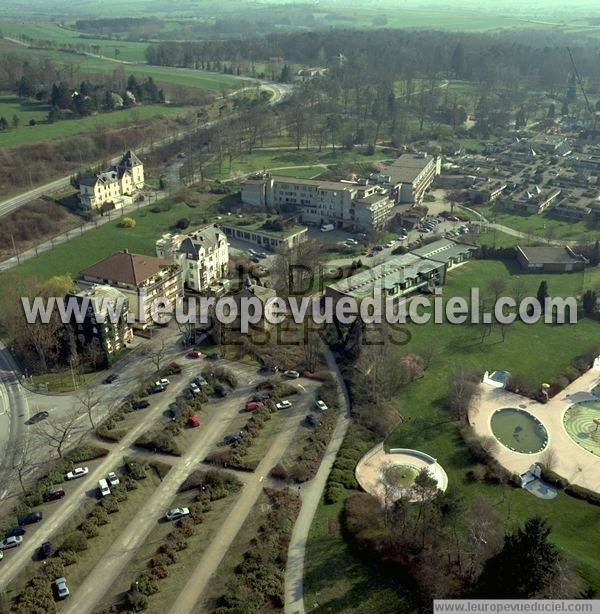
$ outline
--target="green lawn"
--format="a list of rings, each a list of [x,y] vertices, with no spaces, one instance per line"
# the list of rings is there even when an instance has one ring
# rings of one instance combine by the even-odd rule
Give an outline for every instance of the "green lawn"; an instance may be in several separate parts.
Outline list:
[[[180,85],[197,88],[206,91],[220,92],[223,87],[230,88],[236,88],[244,85],[244,80],[233,76],[198,70],[182,68],[152,66],[144,64],[125,64],[100,58],[62,51],[42,49],[31,49],[16,45],[2,46],[3,52],[25,58],[50,59],[61,65],[78,67],[84,73],[111,73],[118,69],[123,70],[127,75],[132,74],[139,78],[153,77],[157,82],[174,85]]]
[[[186,111],[183,107],[164,105],[144,105],[133,108],[99,114],[85,118],[61,120],[54,123],[45,123],[50,106],[32,102],[23,103],[16,97],[9,95],[0,96],[0,116],[4,116],[11,126],[8,131],[0,133],[0,147],[13,147],[45,141],[49,141],[82,133],[96,132],[121,125],[130,125],[138,121],[158,116],[165,116],[182,114]],[[17,128],[12,127],[12,120],[15,115],[19,117],[19,124]],[[31,119],[41,122],[33,126],[28,125]]]
[[[483,214],[488,220],[543,239],[571,240],[575,241],[590,240],[600,237],[599,229],[594,230],[584,222],[579,222],[557,219],[546,213],[536,215],[524,216],[502,211],[490,206],[475,207],[475,209]]]
[[[0,25],[0,32],[13,38],[19,38],[23,36],[33,40],[33,45],[42,46],[49,44],[70,46],[82,51],[90,52],[112,58],[117,58],[122,61],[133,62],[145,62],[145,52],[148,44],[144,43],[118,40],[110,40],[103,38],[93,38],[67,27],[62,27],[52,22],[30,22],[1,20]]]
[[[450,485],[458,487],[468,500],[483,493],[511,513],[513,520],[520,520],[537,513],[548,517],[553,527],[554,541],[577,561],[581,575],[594,585],[600,587],[600,564],[596,555],[600,540],[600,516],[589,504],[561,494],[555,501],[543,501],[520,489],[512,488],[508,491],[508,500],[504,502],[499,488],[486,484],[469,482],[466,475],[470,466],[465,449],[458,436],[457,426],[443,406],[451,373],[459,366],[471,367],[479,371],[499,369],[520,373],[536,385],[548,380],[566,367],[575,356],[598,340],[598,322],[582,318],[576,325],[512,324],[504,343],[499,332],[494,332],[482,345],[476,332],[467,326],[437,325],[410,326],[411,340],[407,350],[419,353],[432,346],[438,348],[440,354],[422,379],[413,383],[396,400],[399,412],[409,420],[392,432],[386,443],[390,447],[413,447],[436,457],[448,473]],[[519,274],[514,269],[496,261],[480,261],[470,263],[452,272],[444,296],[466,296],[471,287],[483,287],[491,279],[504,278],[509,285]],[[580,295],[582,290],[600,282],[600,269],[596,268],[583,274],[543,275],[520,275],[527,282],[530,295],[535,292],[542,279],[548,280],[550,295]]]
[[[0,294],[5,283],[9,284],[11,280],[27,274],[37,274],[45,278],[64,274],[77,275],[81,270],[119,250],[128,249],[132,252],[155,255],[155,242],[162,234],[171,230],[176,221],[184,217],[190,219],[192,226],[200,225],[218,199],[214,197],[205,197],[201,204],[192,206],[180,201],[170,205],[168,200],[158,204],[162,210],[156,213],[151,210],[156,205],[150,205],[134,213],[127,214],[138,222],[135,228],[120,228],[118,218],[96,229],[91,230],[58,246],[53,250],[28,261],[16,268],[0,274]]]

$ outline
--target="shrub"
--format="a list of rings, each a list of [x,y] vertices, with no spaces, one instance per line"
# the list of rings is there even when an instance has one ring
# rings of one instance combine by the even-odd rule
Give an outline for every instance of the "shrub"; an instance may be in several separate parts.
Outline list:
[[[147,476],[148,464],[137,460],[131,457],[124,457],[124,463],[130,475],[134,480],[138,480],[145,479]]]
[[[100,504],[105,511],[109,514],[115,513],[119,511],[118,501],[112,496],[107,497],[103,498]]]
[[[67,551],[80,552],[86,550],[88,546],[86,536],[80,531],[75,531],[64,540],[60,548],[61,551],[65,550]]]
[[[285,468],[281,463],[279,463],[273,467],[270,472],[271,477],[277,479],[286,480],[288,477],[288,473]]]
[[[181,218],[176,222],[175,227],[178,229],[183,230],[187,229],[190,225],[190,221],[188,218],[182,217],[184,218]]]
[[[576,498],[584,500],[594,505],[600,505],[600,494],[594,492],[583,487],[573,484],[569,484],[565,489],[565,493],[566,493]]]
[[[328,482],[325,491],[325,502],[328,504],[332,504],[337,502],[342,499],[345,493],[345,489],[339,484],[334,482]]]
[[[145,610],[147,608],[148,602],[147,596],[138,590],[131,590],[126,593],[125,599],[127,608],[133,611],[137,612]]]
[[[85,537],[89,539],[98,536],[99,532],[97,523],[89,519],[83,522],[80,526],[80,529],[85,536]]]
[[[150,562],[150,567],[157,567],[159,566],[166,567],[174,563],[171,558],[162,552],[157,552],[153,557]]]
[[[551,470],[546,468],[543,464],[539,463],[541,470],[541,478],[545,481],[555,486],[560,489],[565,489],[569,485],[569,481],[555,472]]]
[[[189,538],[195,534],[195,524],[193,520],[187,517],[183,517],[178,522],[178,528],[181,533],[185,538]]]
[[[487,474],[487,469],[485,465],[480,464],[476,464],[469,470],[467,474],[469,478],[474,481],[485,481]]]
[[[153,461],[149,464],[156,473],[161,481],[162,481],[167,474],[171,468],[170,464],[159,461]]]
[[[124,228],[134,228],[137,224],[137,223],[133,218],[124,216],[126,217],[122,217],[119,223],[119,227]]]
[[[151,573],[154,578],[158,580],[163,579],[168,577],[169,573],[167,568],[163,566],[156,566],[151,569]]]
[[[173,544],[169,543],[163,543],[160,548],[160,552],[164,553],[168,557],[172,564],[177,562],[178,558],[177,550],[175,548]]]
[[[74,551],[68,550],[61,550],[58,554],[60,560],[64,566],[68,566],[75,563],[77,560],[77,555]]]
[[[109,515],[105,509],[99,505],[90,512],[89,517],[91,519],[95,519],[98,525],[107,525],[110,521]]]
[[[137,590],[144,595],[149,595],[157,593],[159,589],[158,585],[155,579],[148,572],[144,572],[138,576],[137,583]],[[135,583],[131,590],[135,590],[136,586]]]

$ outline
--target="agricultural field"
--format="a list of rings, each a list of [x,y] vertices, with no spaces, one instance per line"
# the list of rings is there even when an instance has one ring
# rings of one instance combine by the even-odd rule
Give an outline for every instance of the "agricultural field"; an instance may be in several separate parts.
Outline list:
[[[0,95],[0,117],[5,117],[9,123],[10,127],[7,131],[0,133],[0,147],[9,148],[68,137],[78,134],[94,132],[131,124],[137,121],[158,116],[172,116],[184,113],[186,108],[176,106],[155,104],[143,105],[132,108],[105,113],[101,113],[88,117],[62,120],[52,123],[46,122],[50,106],[31,101],[23,101],[10,94]],[[16,127],[12,124],[14,116],[18,118],[19,123]],[[28,125],[31,120],[35,120],[35,125]]]

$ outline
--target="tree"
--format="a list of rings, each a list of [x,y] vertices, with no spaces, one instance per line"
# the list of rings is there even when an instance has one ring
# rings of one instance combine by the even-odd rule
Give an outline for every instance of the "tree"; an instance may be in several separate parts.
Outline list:
[[[100,403],[99,397],[97,396],[93,387],[87,386],[78,394],[78,399],[83,412],[87,415],[92,429],[95,429],[95,424],[94,417],[97,409]]]
[[[591,316],[596,312],[598,303],[598,295],[596,291],[591,288],[584,293],[582,297],[582,301],[583,309],[586,315]]]
[[[158,343],[151,344],[152,342],[146,350],[146,354],[149,358],[156,371],[160,371],[167,352],[167,345],[163,337]]]
[[[548,297],[548,284],[544,279],[540,284],[537,293],[537,299],[541,305],[542,313],[544,313],[545,309],[545,302]]]
[[[9,126],[8,122],[4,116],[0,116],[0,131],[5,131],[7,130]]]
[[[13,128],[17,128],[18,127],[20,123],[20,119],[18,115],[14,114],[12,120],[12,126]]]
[[[45,420],[37,424],[32,430],[39,442],[53,449],[59,458],[63,457],[67,445],[75,443],[70,441],[74,435],[80,434],[81,438],[85,435],[85,430],[79,427],[77,423],[83,414],[80,407],[60,418],[50,416]]]
[[[502,549],[487,561],[478,582],[477,594],[483,597],[499,599],[521,599],[544,598],[560,568],[560,558],[558,550],[549,540],[551,530],[546,521],[538,516],[526,520],[525,525],[506,535]]]

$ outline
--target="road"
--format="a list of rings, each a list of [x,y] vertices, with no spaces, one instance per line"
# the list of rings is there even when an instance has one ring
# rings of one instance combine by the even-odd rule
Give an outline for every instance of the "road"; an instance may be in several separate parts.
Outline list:
[[[0,202],[0,217],[13,211],[33,200],[60,190],[70,185],[71,177],[74,173],[67,175]],[[219,122],[233,117],[229,116],[221,120],[215,120],[200,126],[195,126],[189,129],[180,131],[156,142],[151,146],[146,146],[137,150],[138,155],[142,155],[168,144],[181,140],[197,131],[211,127]],[[257,79],[239,78],[246,82],[250,82],[271,92],[272,96],[269,102],[270,105],[276,105],[290,93],[291,85],[273,83]],[[117,156],[108,162],[113,165],[118,162],[121,156]],[[238,93],[244,89],[251,89],[253,85],[237,90],[230,95]]]
[[[239,413],[240,409],[256,382],[260,379],[252,368],[246,367],[245,383],[226,399],[218,402],[218,409],[210,417],[203,420],[197,439],[172,468],[157,489],[122,534],[109,548],[83,583],[74,593],[63,611],[67,614],[86,614],[92,612],[104,595],[110,588],[138,549],[142,545],[177,493],[181,485],[191,472],[195,470],[208,453],[230,430],[230,424]],[[276,438],[277,446],[273,445],[274,451],[268,453],[252,476],[246,479],[241,496],[201,560],[212,566],[215,562],[212,557],[207,557],[212,544],[229,536],[233,539],[262,489],[261,478],[280,458],[294,433],[294,429],[288,429]],[[181,593],[189,592],[186,603],[192,608],[197,600],[195,596],[202,587],[193,583]],[[179,614],[190,610],[174,607],[174,611]],[[240,501],[245,503],[243,510],[239,511]],[[314,399],[311,395],[310,401],[306,398],[305,405]],[[222,556],[229,547],[227,542]]]
[[[317,473],[313,479],[302,487],[301,496],[302,505],[292,533],[288,550],[287,566],[285,577],[285,599],[284,610],[286,614],[301,614],[305,613],[304,602],[304,584],[305,551],[311,525],[323,494],[326,483],[336,457],[346,435],[350,422],[350,401],[347,389],[333,355],[329,348],[325,348],[325,356],[330,370],[335,376],[339,385],[339,405],[342,412],[337,422],[335,429]]]

